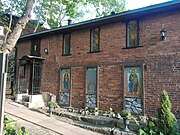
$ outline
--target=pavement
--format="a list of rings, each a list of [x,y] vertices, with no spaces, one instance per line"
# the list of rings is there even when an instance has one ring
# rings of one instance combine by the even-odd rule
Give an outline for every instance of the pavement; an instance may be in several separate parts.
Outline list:
[[[50,130],[56,133],[63,135],[102,135],[102,134],[88,130],[72,125],[65,122],[60,121],[54,118],[48,116],[44,114],[34,111],[31,110],[22,105],[16,103],[11,100],[6,100],[5,103],[5,113],[6,113],[24,120],[34,124]]]

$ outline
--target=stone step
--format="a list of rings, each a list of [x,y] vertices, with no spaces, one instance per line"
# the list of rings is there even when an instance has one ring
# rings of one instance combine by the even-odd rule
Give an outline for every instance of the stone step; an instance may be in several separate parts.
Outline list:
[[[117,119],[104,116],[93,116],[91,115],[83,116],[80,114],[76,113],[68,112],[64,110],[63,111],[58,109],[54,110],[53,109],[53,114],[62,117],[64,117],[70,119],[77,122],[72,123],[75,124],[73,125],[79,126],[83,128],[87,128],[87,129],[91,130],[105,134],[112,135],[136,135],[136,133],[138,129],[138,124],[137,126],[134,122],[130,122],[129,129],[130,127],[130,132],[126,132],[122,130],[124,130],[124,126],[123,119]]]

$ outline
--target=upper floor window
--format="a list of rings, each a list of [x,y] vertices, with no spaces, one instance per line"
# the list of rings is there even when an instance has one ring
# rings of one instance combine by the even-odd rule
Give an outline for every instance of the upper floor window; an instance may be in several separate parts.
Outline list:
[[[70,53],[70,34],[64,34],[63,37],[63,55],[69,55]]]
[[[40,46],[41,42],[40,44],[40,39],[34,39],[32,40],[31,41],[31,55],[36,56],[40,56]]]
[[[100,51],[100,29],[98,28],[94,28],[96,29],[91,29],[90,34],[90,52],[96,52]]]
[[[138,39],[138,21],[136,20],[131,20],[133,21],[129,21],[126,26],[127,36],[127,48],[134,47],[135,47],[139,46]]]

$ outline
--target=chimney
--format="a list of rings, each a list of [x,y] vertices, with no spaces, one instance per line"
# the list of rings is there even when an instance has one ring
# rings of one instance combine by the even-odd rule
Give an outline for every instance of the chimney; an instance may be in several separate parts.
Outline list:
[[[68,25],[72,24],[72,20],[70,19],[68,19]]]
[[[115,11],[113,11],[112,10],[111,15],[115,15]]]

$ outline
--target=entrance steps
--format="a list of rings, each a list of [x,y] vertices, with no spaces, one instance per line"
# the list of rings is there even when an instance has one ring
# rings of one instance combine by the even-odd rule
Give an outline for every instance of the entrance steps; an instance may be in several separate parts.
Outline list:
[[[43,98],[41,94],[37,95],[29,95],[26,93],[24,94],[16,94],[16,100],[15,101],[23,104],[29,108],[39,108],[44,106],[44,103]]]

